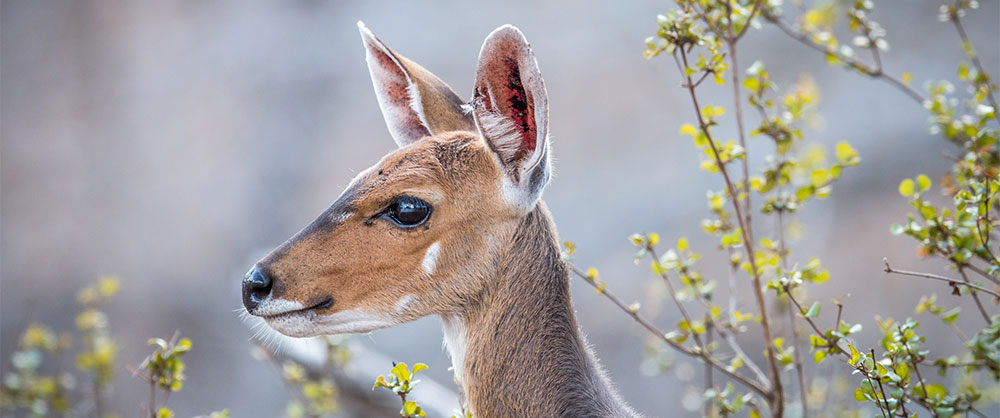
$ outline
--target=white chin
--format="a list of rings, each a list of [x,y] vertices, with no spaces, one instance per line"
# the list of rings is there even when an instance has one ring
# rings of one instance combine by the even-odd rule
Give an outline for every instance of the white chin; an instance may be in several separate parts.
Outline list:
[[[315,336],[356,333],[366,333],[395,325],[399,322],[393,321],[390,315],[382,314],[373,314],[353,309],[326,315],[319,315],[314,312],[304,312],[265,317],[263,318],[269,326],[280,333],[292,337],[311,337]]]

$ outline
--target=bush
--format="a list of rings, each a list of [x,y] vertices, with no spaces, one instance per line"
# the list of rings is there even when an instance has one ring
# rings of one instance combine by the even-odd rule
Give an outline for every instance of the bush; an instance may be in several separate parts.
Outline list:
[[[745,410],[753,417],[766,410],[773,415],[852,415],[851,411],[817,411],[817,400],[827,395],[813,393],[826,384],[808,365],[834,360],[856,371],[854,401],[873,405],[882,417],[912,417],[921,409],[931,416],[947,418],[955,414],[985,416],[977,407],[997,401],[1000,376],[1000,341],[997,337],[1000,315],[992,314],[1000,300],[1000,261],[995,239],[1000,166],[995,93],[998,88],[984,69],[962,25],[961,19],[978,5],[973,1],[958,1],[941,7],[941,20],[955,25],[967,60],[957,64],[959,79],[969,96],[960,99],[949,81],[927,82],[926,95],[911,87],[912,74],[891,75],[883,68],[883,56],[889,47],[885,32],[873,18],[872,1],[824,2],[803,12],[791,25],[778,1],[675,0],[676,9],[657,17],[657,33],[646,40],[645,57],[673,59],[682,77],[682,89],[691,102],[695,122],[679,127],[705,155],[701,169],[721,175],[725,189],[708,193],[709,218],[701,222],[704,232],[719,243],[719,262],[729,264],[731,297],[740,279],[748,279],[756,302],[756,312],[742,312],[713,298],[718,283],[697,271],[701,255],[690,250],[686,237],[664,250],[658,233],[636,234],[630,239],[637,248],[636,261],[649,258],[653,274],[661,279],[682,318],[675,328],[663,331],[644,315],[638,302],[628,305],[614,295],[595,270],[572,270],[644,327],[658,343],[706,364],[708,376],[703,390],[706,416],[725,416]],[[788,223],[806,204],[829,196],[836,181],[861,159],[849,142],[837,143],[832,163],[821,148],[805,146],[804,124],[815,113],[816,86],[802,82],[782,97],[760,60],[744,68],[737,60],[739,47],[749,28],[772,24],[793,39],[819,51],[829,63],[890,84],[923,106],[931,116],[930,132],[953,144],[959,154],[950,173],[940,179],[941,189],[954,205],[940,208],[926,198],[933,185],[928,175],[902,180],[898,190],[916,209],[901,225],[892,225],[891,233],[916,238],[920,255],[946,260],[959,278],[896,269],[885,259],[885,273],[945,281],[951,294],[972,298],[984,325],[969,337],[954,324],[961,310],[941,308],[933,294],[918,301],[915,313],[929,312],[954,329],[966,349],[960,353],[932,356],[915,320],[876,319],[883,336],[878,342],[860,342],[854,337],[863,327],[844,315],[847,300],[835,298],[836,317],[833,327],[823,327],[818,320],[824,303],[807,300],[807,289],[831,279],[817,257],[793,256],[787,237]],[[700,101],[699,88],[706,81],[731,85],[735,112]],[[746,141],[750,138],[764,138],[774,146],[773,154],[763,156],[764,170],[750,174]],[[762,340],[766,365],[758,366],[742,346],[749,332]],[[786,336],[776,333],[774,306],[784,307],[792,326]],[[717,140],[716,129],[722,123],[735,123],[739,141]],[[835,34],[835,24],[843,16],[854,47],[843,45]],[[924,380],[931,368],[943,377],[958,374],[962,378],[950,385]],[[774,230],[761,232],[750,220],[758,215],[773,219]],[[862,52],[871,54],[871,65],[856,56]],[[572,256],[574,246],[567,242],[566,257]],[[743,112],[757,116],[753,123]],[[721,373],[723,382],[710,377]]]

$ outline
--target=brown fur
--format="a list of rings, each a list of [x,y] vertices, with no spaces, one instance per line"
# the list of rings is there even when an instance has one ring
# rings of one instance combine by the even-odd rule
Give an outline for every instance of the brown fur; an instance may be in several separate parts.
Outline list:
[[[470,409],[478,417],[622,417],[635,415],[613,391],[580,333],[570,298],[568,269],[560,257],[559,241],[548,209],[538,198],[548,176],[547,137],[518,139],[522,153],[537,152],[534,167],[519,166],[527,156],[508,161],[480,126],[477,133],[469,115],[461,111],[450,88],[420,66],[391,52],[421,91],[424,115],[392,115],[408,121],[427,120],[434,135],[421,138],[396,138],[403,146],[357,177],[336,202],[315,221],[256,264],[274,282],[269,299],[300,303],[315,321],[344,311],[390,319],[375,327],[388,326],[435,314],[464,326],[464,363],[456,372]],[[547,108],[544,87],[528,45],[516,28],[500,28],[487,40],[526,65],[528,88],[514,93],[515,98],[532,100],[531,114],[499,112],[495,117],[534,118],[525,132],[547,134]],[[419,198],[434,207],[429,219],[421,226],[407,229],[375,216],[402,194]],[[429,248],[436,243],[441,247],[431,272],[422,266]],[[522,188],[512,195],[527,199],[512,203],[506,187]],[[489,84],[477,83],[477,94],[482,95]],[[314,330],[296,331],[298,336],[312,334]]]

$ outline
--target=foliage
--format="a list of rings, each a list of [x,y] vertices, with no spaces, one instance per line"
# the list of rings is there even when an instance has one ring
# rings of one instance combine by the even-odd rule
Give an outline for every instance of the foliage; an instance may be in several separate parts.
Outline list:
[[[426,415],[420,406],[415,401],[407,401],[407,397],[410,393],[415,385],[421,381],[413,379],[419,371],[427,369],[427,365],[420,363],[416,363],[410,371],[408,364],[400,362],[401,363],[393,363],[393,367],[388,375],[380,375],[375,382],[373,389],[384,388],[391,391],[399,396],[402,404],[400,414],[402,418],[425,417]]]
[[[706,415],[726,416],[743,410],[755,417],[765,408],[774,416],[829,413],[816,406],[814,388],[825,384],[810,365],[835,359],[858,375],[854,400],[874,405],[882,416],[916,416],[918,408],[935,417],[982,413],[976,408],[999,394],[977,388],[975,382],[998,384],[998,315],[990,315],[1000,301],[1000,262],[994,229],[997,225],[1000,160],[995,95],[997,87],[980,62],[960,20],[978,3],[960,0],[941,6],[941,20],[954,24],[968,62],[958,63],[957,77],[970,95],[960,99],[949,81],[927,82],[927,97],[911,87],[913,74],[895,77],[884,70],[883,57],[891,49],[886,32],[874,18],[873,1],[820,1],[788,25],[780,0],[674,0],[676,8],[656,18],[656,34],[646,40],[645,56],[673,59],[682,80],[681,87],[690,100],[694,122],[680,126],[680,134],[690,137],[703,156],[702,170],[721,176],[724,188],[707,192],[709,216],[700,223],[730,268],[728,304],[717,297],[718,283],[697,268],[703,254],[692,251],[687,237],[664,249],[656,233],[635,234],[629,239],[637,248],[636,261],[649,258],[653,275],[662,282],[681,319],[675,328],[663,331],[654,322],[655,311],[642,311],[638,302],[626,304],[615,296],[595,269],[571,269],[651,333],[652,340],[706,364],[706,384],[702,389]],[[847,169],[861,163],[859,153],[847,142],[838,142],[831,153],[805,140],[820,96],[816,85],[806,76],[783,96],[761,60],[743,68],[737,60],[740,43],[752,28],[773,25],[794,40],[822,53],[829,63],[890,84],[920,104],[931,116],[929,131],[954,145],[958,152],[952,172],[940,179],[941,191],[952,199],[944,206],[927,197],[933,182],[926,174],[901,181],[899,191],[915,209],[903,225],[893,225],[890,232],[917,239],[920,254],[945,260],[960,278],[894,269],[886,260],[885,273],[945,281],[954,295],[972,298],[985,325],[969,339],[956,324],[961,309],[938,307],[934,294],[921,300],[916,311],[933,313],[961,339],[965,352],[933,359],[915,320],[878,319],[882,341],[864,350],[857,337],[863,326],[844,317],[845,296],[831,301],[837,312],[832,327],[820,326],[822,301],[808,301],[809,289],[831,279],[819,258],[794,255],[788,245],[794,217],[809,202],[826,198]],[[699,101],[705,79],[732,87],[733,111]],[[751,140],[766,140],[774,151],[760,159],[762,170],[751,174],[747,144]],[[748,282],[756,301],[755,312],[740,312],[732,296]],[[962,375],[958,386],[930,381],[921,376],[921,369],[937,368],[940,377]],[[760,368],[741,345],[760,339],[767,364]],[[735,124],[736,140],[719,139],[719,125]],[[759,215],[774,221],[774,230],[762,231],[751,220]],[[786,312],[790,326],[778,328],[776,313]],[[569,260],[576,247],[567,242],[564,257]],[[840,42],[837,33],[849,32],[850,43]],[[862,52],[871,56],[871,65],[858,57]],[[714,372],[725,376],[721,382],[711,377]]]
[[[52,413],[63,414],[71,407],[68,395],[76,386],[76,381],[73,375],[67,372],[50,375],[41,373],[40,368],[46,355],[56,356],[70,349],[72,345],[72,337],[68,334],[57,334],[47,327],[37,324],[30,324],[19,339],[18,350],[10,357],[15,371],[4,376],[0,402],[0,411],[16,411],[23,408],[25,413],[35,417],[44,417]]]
[[[144,360],[134,374],[148,382],[150,386],[147,410],[151,418],[168,418],[173,416],[173,412],[168,408],[164,406],[156,408],[156,397],[157,389],[162,390],[165,395],[178,391],[182,388],[185,377],[184,373],[185,365],[182,360],[182,356],[191,350],[191,341],[187,338],[179,338],[179,334],[175,334],[169,341],[159,338],[153,338],[148,341],[149,346],[155,347],[154,351]]]
[[[103,405],[110,385],[115,376],[115,363],[119,345],[112,336],[107,316],[103,310],[119,290],[120,281],[113,277],[103,277],[95,283],[80,290],[76,297],[82,308],[74,320],[81,343],[81,350],[76,356],[76,366],[88,379],[90,388],[78,386],[77,377],[68,371],[61,370],[61,356],[73,349],[73,335],[67,332],[57,333],[50,328],[40,324],[30,324],[21,335],[17,351],[10,358],[16,372],[6,374],[0,393],[0,411],[21,411],[36,417],[69,414],[73,406],[71,396],[75,390],[89,390],[92,403],[88,408],[95,417],[116,416],[104,410]],[[53,359],[55,371],[51,375],[43,370],[42,364],[47,356]]]
[[[112,333],[105,309],[120,289],[120,280],[114,277],[102,277],[95,283],[80,290],[76,297],[82,308],[74,320],[81,346],[75,357],[76,368],[89,384],[80,384],[81,379],[76,375],[61,368],[64,359],[73,349],[74,336],[68,332],[57,333],[46,325],[30,324],[21,335],[17,350],[10,358],[15,370],[5,375],[0,390],[0,411],[3,415],[23,413],[33,417],[74,416],[117,417],[116,413],[107,410],[104,405],[119,368],[119,343]],[[190,339],[180,339],[176,336],[168,342],[160,338],[149,339],[149,344],[157,348],[133,373],[150,383],[150,398],[147,408],[150,418],[172,418],[173,412],[165,407],[155,408],[155,391],[157,387],[167,392],[180,391],[184,377],[184,364],[180,357],[191,349]],[[228,410],[210,413],[210,418],[229,418]]]
[[[290,418],[299,418],[303,417],[316,418],[335,414],[340,410],[339,397],[339,390],[332,376],[334,370],[343,366],[348,362],[351,356],[351,352],[344,344],[346,337],[340,336],[328,336],[323,338],[325,345],[325,353],[323,365],[319,370],[309,370],[299,363],[291,359],[280,360],[275,352],[263,346],[255,346],[252,350],[252,354],[255,358],[273,363],[279,370],[284,383],[291,393],[292,397],[286,406],[285,415]]]

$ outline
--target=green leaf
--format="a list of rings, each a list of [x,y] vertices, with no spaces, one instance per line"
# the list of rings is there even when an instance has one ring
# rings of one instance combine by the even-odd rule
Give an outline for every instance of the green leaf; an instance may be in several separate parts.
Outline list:
[[[829,176],[826,170],[820,169],[812,171],[810,178],[810,184],[814,187],[821,187],[825,185],[829,180]]]
[[[954,308],[940,315],[941,320],[948,324],[952,323],[958,319],[961,309],[959,306]]]
[[[428,365],[421,363],[417,363],[413,366],[412,373],[414,375],[419,371],[428,369]]]
[[[913,180],[909,179],[904,179],[900,184],[898,189],[900,194],[905,197],[911,197],[914,193],[914,184]]]
[[[645,239],[642,235],[638,234],[634,234],[630,236],[630,241],[634,244],[632,245],[638,246],[642,245],[645,243]]]
[[[835,150],[837,161],[843,165],[848,166],[857,164],[858,158],[858,152],[847,142],[839,142],[836,146]]]
[[[848,345],[848,347],[851,353],[851,356],[849,362],[851,365],[855,365],[859,362],[861,358],[861,354],[857,351],[853,345]]]
[[[931,186],[931,180],[925,174],[921,174],[917,176],[918,191],[921,192],[928,190]]]
[[[866,402],[869,400],[868,399],[865,394],[861,389],[855,389],[854,394],[854,399],[859,402]]]
[[[813,303],[813,304],[807,311],[804,315],[804,316],[809,318],[813,318],[818,316],[820,312],[820,304],[818,301]]]
[[[406,363],[400,362],[394,368],[389,371],[393,374],[401,381],[408,381],[410,377],[410,373],[408,367]]]

